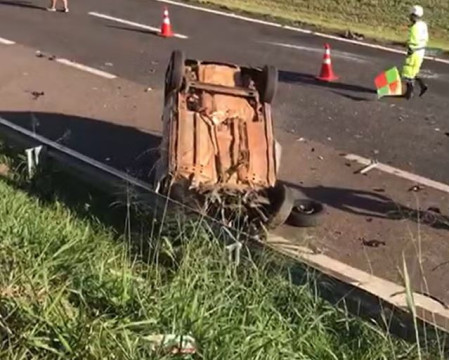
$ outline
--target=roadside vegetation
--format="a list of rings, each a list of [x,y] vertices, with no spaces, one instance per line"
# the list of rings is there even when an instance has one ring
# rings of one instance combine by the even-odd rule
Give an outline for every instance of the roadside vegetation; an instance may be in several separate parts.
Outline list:
[[[418,2],[410,0],[348,0],[344,1],[338,0],[317,0],[313,1],[307,0],[182,0],[189,3],[198,3],[245,13],[296,25],[310,25],[322,30],[342,34],[349,30],[353,32],[362,34],[367,38],[393,43],[405,42],[407,34],[409,8],[417,3],[424,7],[425,18],[430,28],[430,42],[428,46],[448,50],[449,38],[449,2],[445,0],[423,0]]]
[[[170,359],[173,355],[152,351],[151,336],[157,334],[190,335],[196,340],[197,354],[186,357],[196,359],[358,359],[444,359],[446,338],[440,344],[432,343],[411,344],[390,336],[382,329],[334,308],[316,295],[313,278],[303,286],[293,285],[281,260],[263,254],[243,257],[238,265],[230,262],[221,242],[205,227],[197,223],[183,223],[168,221],[159,226],[144,216],[133,214],[132,208],[118,209],[110,200],[61,174],[41,177],[30,183],[21,176],[23,163],[4,158],[10,170],[4,167],[0,172],[0,359]]]

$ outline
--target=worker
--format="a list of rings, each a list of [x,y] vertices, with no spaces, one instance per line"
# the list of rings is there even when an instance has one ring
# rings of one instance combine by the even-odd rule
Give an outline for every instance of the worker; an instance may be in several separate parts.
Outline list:
[[[428,28],[426,23],[422,19],[424,12],[422,6],[416,5],[411,8],[410,15],[411,26],[407,43],[407,55],[403,69],[402,75],[406,83],[406,88],[405,97],[409,100],[413,96],[414,90],[414,83],[417,82],[420,88],[420,92],[419,96],[423,96],[428,88],[422,79],[418,75],[425,55],[425,51],[428,40]]]

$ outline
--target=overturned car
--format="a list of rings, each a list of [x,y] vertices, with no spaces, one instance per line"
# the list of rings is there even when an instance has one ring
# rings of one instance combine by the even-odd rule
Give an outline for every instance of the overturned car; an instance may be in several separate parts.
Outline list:
[[[163,135],[155,178],[157,190],[192,208],[203,211],[228,223],[238,219],[245,219],[250,224],[263,224],[268,227],[275,227],[281,224],[289,217],[294,205],[290,190],[285,186],[277,183],[277,173],[281,156],[281,148],[274,138],[271,104],[276,93],[278,77],[277,69],[271,66],[260,68],[245,67],[215,62],[186,59],[182,51],[173,51],[165,76],[164,110],[162,118],[163,124]]]

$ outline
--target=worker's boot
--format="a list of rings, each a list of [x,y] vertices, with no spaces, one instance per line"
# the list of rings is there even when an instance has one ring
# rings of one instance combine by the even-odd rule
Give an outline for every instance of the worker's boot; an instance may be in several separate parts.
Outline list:
[[[413,97],[414,89],[414,85],[413,81],[409,80],[407,80],[406,83],[406,90],[405,95],[404,95],[407,100],[409,100]]]
[[[424,82],[422,78],[416,77],[415,81],[419,84],[420,90],[419,97],[422,97],[428,89],[428,87]]]

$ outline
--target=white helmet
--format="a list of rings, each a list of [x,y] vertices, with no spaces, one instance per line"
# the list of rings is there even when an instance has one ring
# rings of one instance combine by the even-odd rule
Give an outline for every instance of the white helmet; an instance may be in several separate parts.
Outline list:
[[[412,15],[414,15],[419,18],[423,16],[424,11],[422,6],[416,5],[411,8],[410,13]]]

